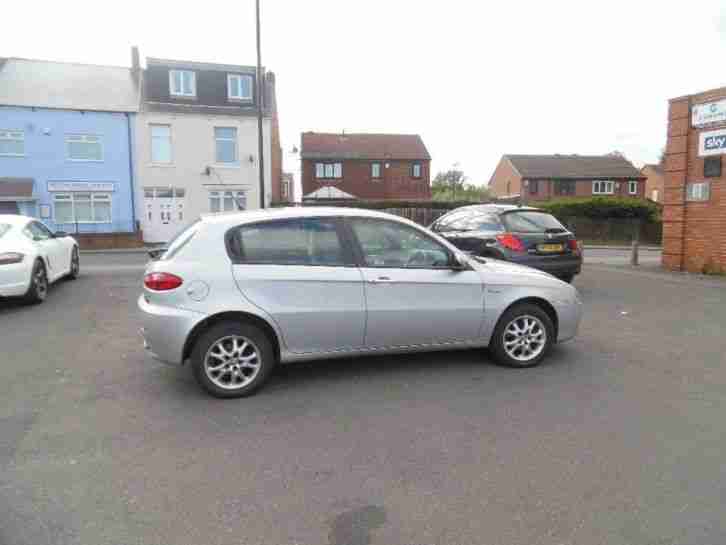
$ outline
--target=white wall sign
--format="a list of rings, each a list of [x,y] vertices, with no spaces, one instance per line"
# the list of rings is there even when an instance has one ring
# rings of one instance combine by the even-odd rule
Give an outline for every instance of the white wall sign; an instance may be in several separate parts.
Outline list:
[[[699,135],[699,156],[706,156],[724,154],[726,153],[726,129],[718,130],[703,132]]]
[[[694,127],[698,127],[713,123],[726,122],[726,99],[692,106],[692,124]]]
[[[114,192],[114,182],[48,182],[48,191],[61,191],[65,192],[82,191],[93,191]]]

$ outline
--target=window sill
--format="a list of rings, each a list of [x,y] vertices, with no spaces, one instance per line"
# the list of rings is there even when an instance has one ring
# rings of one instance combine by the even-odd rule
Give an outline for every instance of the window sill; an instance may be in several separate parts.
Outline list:
[[[172,163],[149,163],[147,166],[150,168],[175,168],[175,165]]]
[[[68,158],[65,160],[69,162],[80,163],[100,163],[104,162],[104,159],[97,160],[95,159],[74,159]]]
[[[4,157],[19,158],[26,157],[26,154],[0,154],[0,157]]]
[[[228,102],[238,104],[254,105],[254,102],[252,97],[247,98],[241,97],[229,97],[228,95]]]
[[[211,168],[220,169],[239,169],[241,168],[241,164],[215,164],[211,166],[213,167]]]
[[[189,100],[196,101],[197,99],[197,95],[182,95],[178,94],[170,93],[170,98],[173,99]]]
[[[66,222],[60,222],[54,221],[56,226],[63,225],[63,226],[67,225],[71,226],[76,225],[108,225],[114,223],[111,221],[101,221],[97,222],[93,221],[88,221]]]

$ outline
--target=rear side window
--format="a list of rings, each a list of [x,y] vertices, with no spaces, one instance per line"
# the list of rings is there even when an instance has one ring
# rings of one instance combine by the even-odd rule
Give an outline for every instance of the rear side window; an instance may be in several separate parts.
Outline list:
[[[532,211],[519,211],[507,213],[502,215],[502,220],[507,230],[512,232],[525,233],[560,232],[565,232],[566,228],[553,216],[544,212]]]
[[[9,232],[12,226],[8,224],[0,224],[0,238],[1,238],[8,232]]]
[[[233,230],[228,238],[228,247],[237,262],[255,264],[301,265],[316,266],[342,266],[353,263],[348,257],[340,238],[335,220],[324,218],[300,218],[267,222],[241,226]]]
[[[200,220],[197,221],[179,232],[170,242],[167,250],[160,258],[160,260],[169,260],[179,253],[180,250],[190,242],[200,227]]]

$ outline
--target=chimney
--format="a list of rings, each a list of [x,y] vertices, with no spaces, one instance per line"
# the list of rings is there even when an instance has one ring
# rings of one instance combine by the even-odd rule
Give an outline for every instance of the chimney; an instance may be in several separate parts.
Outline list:
[[[132,72],[136,75],[140,72],[140,66],[139,51],[137,46],[131,46],[131,68]]]

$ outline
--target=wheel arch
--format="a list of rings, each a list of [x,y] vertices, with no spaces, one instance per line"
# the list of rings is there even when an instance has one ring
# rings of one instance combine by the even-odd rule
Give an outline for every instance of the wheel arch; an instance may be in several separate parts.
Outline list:
[[[528,296],[514,301],[507,306],[501,314],[500,318],[513,307],[523,304],[531,304],[540,307],[545,312],[546,312],[552,322],[554,329],[554,339],[558,339],[559,329],[559,320],[557,312],[554,306],[545,299],[540,297],[532,296]]]
[[[266,333],[272,344],[275,355],[276,361],[280,362],[281,350],[280,340],[274,328],[264,319],[256,315],[250,313],[239,311],[225,311],[210,316],[196,324],[187,337],[184,346],[182,354],[182,363],[184,363],[190,356],[196,342],[199,337],[206,331],[217,324],[224,322],[236,322],[253,324],[258,327]]]

